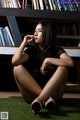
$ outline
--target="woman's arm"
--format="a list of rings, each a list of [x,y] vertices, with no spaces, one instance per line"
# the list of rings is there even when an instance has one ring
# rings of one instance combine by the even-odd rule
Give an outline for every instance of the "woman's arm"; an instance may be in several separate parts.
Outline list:
[[[74,63],[71,57],[66,53],[62,53],[60,56],[60,58],[46,58],[44,62],[46,62],[48,64],[53,64],[57,66],[71,67],[75,66],[74,65]]]
[[[40,69],[42,73],[44,73],[47,66],[47,65],[52,64],[58,66],[71,67],[75,66],[74,65],[74,62],[70,56],[66,53],[62,53],[60,56],[60,58],[45,58],[45,60],[44,60],[42,65]]]
[[[14,65],[18,65],[23,63],[29,59],[29,55],[25,53],[24,54],[24,49],[31,40],[32,42],[32,36],[34,35],[28,35],[24,37],[23,41],[18,49],[12,58],[12,64]]]

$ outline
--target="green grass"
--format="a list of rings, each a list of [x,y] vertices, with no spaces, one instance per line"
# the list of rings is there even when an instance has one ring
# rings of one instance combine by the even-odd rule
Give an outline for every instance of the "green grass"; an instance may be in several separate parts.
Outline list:
[[[0,101],[0,112],[4,112],[7,111],[9,115],[9,120],[80,120],[80,99],[62,99],[57,105],[53,111],[48,111],[44,109],[42,109],[40,113],[34,116],[32,113],[30,105],[25,102],[22,98],[1,98]]]

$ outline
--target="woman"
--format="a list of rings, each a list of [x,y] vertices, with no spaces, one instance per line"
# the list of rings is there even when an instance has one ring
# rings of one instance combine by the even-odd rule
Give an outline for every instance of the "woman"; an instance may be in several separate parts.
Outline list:
[[[35,113],[40,111],[42,107],[43,106],[48,109],[53,108],[58,100],[62,97],[66,83],[68,75],[68,67],[72,67],[74,64],[73,60],[71,58],[62,48],[58,47],[55,46],[55,41],[53,33],[54,32],[51,27],[51,26],[48,22],[44,21],[41,21],[36,25],[35,30],[33,35],[26,35],[20,46],[17,51],[14,55],[12,59],[12,63],[14,66],[14,71],[13,69],[15,79],[19,89],[24,99],[29,103],[31,103],[31,107],[33,112]]]

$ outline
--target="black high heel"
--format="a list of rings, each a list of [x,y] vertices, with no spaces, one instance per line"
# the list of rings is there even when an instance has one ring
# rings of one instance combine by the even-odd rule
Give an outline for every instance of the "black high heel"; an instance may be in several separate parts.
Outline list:
[[[55,105],[56,105],[55,101],[51,96],[45,103],[45,108],[49,110],[54,109]]]
[[[38,113],[41,109],[42,107],[42,103],[37,99],[35,99],[31,104],[32,111],[34,115]]]

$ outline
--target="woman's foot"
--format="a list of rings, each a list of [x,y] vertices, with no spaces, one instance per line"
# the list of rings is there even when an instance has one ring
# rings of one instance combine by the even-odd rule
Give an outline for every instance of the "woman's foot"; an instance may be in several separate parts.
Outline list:
[[[52,97],[48,97],[50,98],[45,102],[45,108],[49,110],[54,109],[55,105],[56,105],[55,101]]]
[[[42,107],[42,103],[37,99],[35,99],[31,104],[31,106],[33,114],[35,114],[40,111]]]

